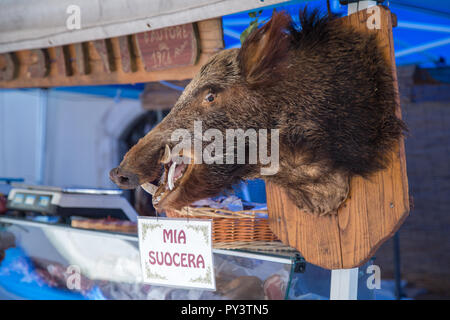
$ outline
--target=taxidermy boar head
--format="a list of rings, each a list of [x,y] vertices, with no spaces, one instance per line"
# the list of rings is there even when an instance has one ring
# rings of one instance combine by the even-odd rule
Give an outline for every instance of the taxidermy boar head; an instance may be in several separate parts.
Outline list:
[[[299,208],[314,214],[334,213],[346,198],[349,190],[349,181],[353,175],[367,176],[386,166],[390,152],[406,127],[395,115],[396,97],[392,74],[377,45],[375,36],[364,34],[320,16],[317,11],[308,14],[305,9],[300,15],[301,26],[296,26],[286,13],[275,13],[270,21],[250,34],[240,49],[224,50],[211,57],[189,84],[167,117],[128,151],[120,165],[111,171],[110,177],[120,188],[135,188],[141,185],[153,195],[153,203],[156,209],[178,209],[200,199],[214,196],[243,179],[262,178],[282,186]],[[150,182],[159,181],[157,186]]]

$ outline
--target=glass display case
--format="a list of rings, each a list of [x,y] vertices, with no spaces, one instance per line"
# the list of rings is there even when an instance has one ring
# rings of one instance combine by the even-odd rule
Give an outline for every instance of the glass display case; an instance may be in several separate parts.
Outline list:
[[[193,299],[197,300],[206,299],[329,299],[330,293],[331,271],[306,263],[300,255],[295,253],[266,253],[236,250],[213,249],[216,280],[216,291],[155,286],[142,283],[137,235],[75,228],[49,221],[38,221],[34,219],[0,216],[0,299]],[[358,299],[372,299],[373,295],[366,285],[366,266],[359,268]]]

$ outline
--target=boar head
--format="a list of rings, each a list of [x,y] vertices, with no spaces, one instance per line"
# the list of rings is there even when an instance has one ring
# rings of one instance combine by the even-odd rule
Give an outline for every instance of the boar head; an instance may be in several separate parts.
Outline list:
[[[294,25],[290,17],[284,13],[275,13],[270,21],[250,34],[240,49],[224,50],[211,57],[187,86],[172,110],[159,124],[128,151],[120,165],[109,173],[111,178],[120,188],[135,188],[141,185],[152,193],[156,210],[179,209],[199,199],[215,196],[242,179],[263,178],[284,187],[299,208],[311,213],[322,214],[335,212],[348,195],[350,178],[354,175],[366,176],[386,166],[388,152],[392,149],[405,126],[395,115],[395,94],[391,72],[377,46],[375,37],[361,34],[340,24],[332,25],[329,17],[320,17],[316,11],[310,14],[305,11],[300,14],[301,28]],[[180,128],[195,141],[195,122],[201,123],[202,130],[214,129],[226,136],[227,129],[260,130],[277,131],[277,140],[269,149],[273,152],[274,145],[279,151],[278,170],[269,175],[261,175],[263,163],[249,163],[249,141],[244,142],[245,163],[226,163],[225,158],[233,151],[237,155],[239,146],[235,143],[232,150],[222,147],[222,163],[204,163],[191,148],[175,151],[176,143],[171,135]],[[204,149],[211,142],[200,139],[199,143]],[[149,185],[154,180],[159,180],[158,186]]]

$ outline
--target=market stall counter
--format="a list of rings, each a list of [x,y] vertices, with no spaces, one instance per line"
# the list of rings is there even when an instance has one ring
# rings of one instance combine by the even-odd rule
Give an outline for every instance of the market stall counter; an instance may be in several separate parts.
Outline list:
[[[239,250],[229,250],[213,249],[217,289],[213,290],[185,289],[150,285],[142,282],[137,234],[76,228],[69,225],[53,222],[44,216],[37,219],[6,216],[0,216],[0,298],[7,299],[178,299],[329,299],[331,271],[306,263],[298,253],[272,254]],[[373,292],[366,287],[366,265],[360,268],[360,288],[357,298],[368,299],[373,298]]]

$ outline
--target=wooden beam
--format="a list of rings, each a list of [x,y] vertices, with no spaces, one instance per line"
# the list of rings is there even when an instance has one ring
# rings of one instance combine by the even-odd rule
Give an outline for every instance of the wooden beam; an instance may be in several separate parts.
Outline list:
[[[137,83],[167,80],[180,80],[191,79],[210,56],[224,48],[221,18],[181,26],[176,26],[123,37],[91,41],[66,46],[43,49],[18,51],[12,54],[17,58],[17,66],[11,63],[11,53],[1,56],[6,66],[1,69],[0,87],[8,88],[74,86],[108,84]]]

